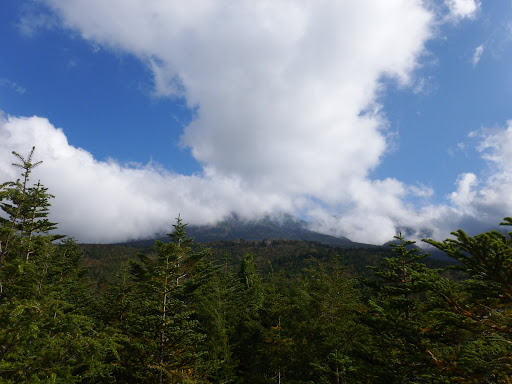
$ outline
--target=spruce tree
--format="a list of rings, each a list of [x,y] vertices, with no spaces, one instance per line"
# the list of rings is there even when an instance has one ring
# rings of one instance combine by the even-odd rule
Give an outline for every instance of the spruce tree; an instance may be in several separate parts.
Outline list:
[[[194,318],[193,301],[193,294],[198,288],[202,279],[201,261],[210,253],[207,249],[197,251],[193,250],[193,240],[185,235],[185,226],[178,216],[173,233],[169,234],[171,241],[167,244],[160,241],[156,243],[156,254],[154,258],[139,254],[140,263],[132,262],[130,266],[130,275],[134,282],[133,287],[128,288],[128,298],[133,300],[125,313],[119,314],[118,325],[123,333],[129,337],[121,355],[122,363],[116,374],[120,381],[144,383],[176,383],[201,382],[203,376],[204,360],[204,335],[199,330],[198,321]]]
[[[92,320],[85,312],[86,305],[80,300],[91,296],[83,279],[84,275],[80,266],[81,256],[71,241],[64,241],[60,247],[52,243],[62,237],[51,233],[57,226],[48,219],[51,195],[41,183],[30,186],[31,171],[42,162],[33,162],[34,147],[27,158],[13,152],[19,162],[12,165],[22,169],[22,178],[14,182],[6,182],[0,186],[0,207],[4,213],[0,223],[0,375],[2,382],[49,382],[56,383],[101,382],[109,376],[109,368],[103,360],[110,349],[108,337],[97,330]]]
[[[318,263],[312,268],[306,269],[304,279],[303,288],[306,300],[302,299],[297,305],[306,307],[303,310],[305,314],[309,313],[311,318],[299,326],[303,336],[296,335],[297,340],[308,340],[305,349],[311,352],[310,356],[306,355],[303,365],[307,364],[309,357],[309,365],[314,379],[320,383],[357,383],[364,382],[365,376],[364,368],[357,355],[357,351],[365,341],[367,332],[366,327],[358,322],[358,316],[366,311],[354,286],[355,280],[346,273],[346,268],[341,265],[340,257],[338,256],[328,264]]]
[[[379,266],[373,267],[375,278],[367,281],[367,285],[371,290],[367,298],[368,312],[361,319],[372,329],[373,341],[364,350],[370,363],[369,370],[379,382],[399,383],[430,382],[429,374],[432,363],[429,353],[429,340],[425,336],[423,331],[429,320],[429,313],[427,309],[430,287],[439,278],[437,271],[431,270],[423,263],[419,262],[428,254],[423,254],[414,246],[415,242],[406,240],[400,235],[394,238],[398,241],[389,245],[393,248],[394,257],[384,257]]]
[[[206,336],[205,342],[208,351],[207,362],[208,378],[210,382],[222,384],[235,382],[239,363],[239,359],[236,353],[236,347],[240,342],[240,336],[237,331],[237,327],[241,320],[243,308],[245,304],[244,287],[231,267],[225,259],[222,265],[211,265],[205,283],[200,286],[195,293],[196,303],[194,307],[196,311],[194,316],[198,319],[201,332]]]
[[[236,331],[238,335],[238,344],[235,349],[236,356],[239,360],[238,370],[242,382],[250,382],[251,380],[255,383],[264,382],[262,377],[266,372],[266,367],[262,366],[261,351],[263,347],[264,333],[261,316],[265,298],[263,288],[263,283],[255,264],[253,252],[247,252],[242,259],[239,275],[240,282],[242,286],[242,298],[239,323],[237,324]]]
[[[461,270],[468,276],[458,285],[456,290],[439,287],[445,310],[443,315],[444,323],[448,320],[457,325],[457,330],[451,329],[449,343],[445,343],[436,357],[441,365],[460,381],[477,382],[507,383],[512,382],[512,231],[505,234],[495,230],[472,236],[467,235],[463,230],[452,232],[453,237],[440,242],[431,240],[424,240],[439,249],[458,262],[456,268]],[[500,224],[508,226],[512,224],[512,218],[507,218]]]

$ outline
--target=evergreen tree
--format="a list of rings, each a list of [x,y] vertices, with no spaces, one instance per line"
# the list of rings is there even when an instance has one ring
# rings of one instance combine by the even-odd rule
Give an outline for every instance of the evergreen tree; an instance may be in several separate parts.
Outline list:
[[[239,360],[238,373],[240,382],[245,383],[247,382],[260,383],[266,382],[264,378],[266,371],[266,367],[262,366],[261,351],[264,345],[264,331],[261,316],[265,298],[263,290],[263,283],[257,270],[252,252],[249,252],[244,255],[239,274],[240,282],[242,286],[240,312],[240,320],[236,327],[236,331],[238,335],[238,342],[235,348],[235,355]]]
[[[267,358],[266,364],[272,368],[273,377],[282,382],[305,383],[364,383],[365,375],[364,368],[360,369],[362,362],[357,355],[360,344],[365,341],[367,331],[365,326],[358,323],[358,314],[365,311],[354,285],[354,280],[347,275],[345,268],[341,266],[339,257],[327,263],[322,263],[314,259],[310,260],[309,266],[299,275],[289,278],[283,273],[273,274],[266,287],[264,311],[265,339],[267,346],[264,354]]]
[[[245,293],[248,306],[257,309],[261,308],[263,301],[263,292],[262,283],[259,275],[256,269],[254,260],[254,256],[252,252],[247,252],[243,259],[240,272],[240,278],[245,289]]]
[[[390,244],[393,248],[394,257],[384,257],[379,266],[371,267],[374,271],[376,279],[367,281],[367,286],[372,289],[367,299],[368,313],[361,319],[372,328],[373,340],[363,352],[367,355],[369,371],[375,376],[374,380],[387,383],[433,382],[430,373],[432,365],[432,359],[428,352],[429,348],[429,341],[424,334],[424,329],[430,320],[427,305],[431,286],[439,277],[437,271],[431,270],[419,261],[429,255],[421,254],[412,241],[407,241],[400,235],[394,238],[399,242]]]
[[[202,279],[201,263],[209,251],[205,249],[197,252],[193,252],[193,240],[185,235],[185,226],[178,216],[169,244],[157,241],[157,256],[153,258],[140,254],[140,263],[131,262],[130,275],[134,282],[133,287],[125,286],[127,297],[133,301],[118,313],[117,322],[122,332],[129,337],[122,355],[122,363],[116,374],[118,379],[125,382],[172,383],[202,382],[204,361],[204,336],[199,330],[198,320],[194,319],[193,302],[193,294],[198,288]],[[118,288],[118,293],[124,294],[123,290]]]
[[[240,336],[237,332],[237,327],[241,320],[244,305],[243,286],[234,272],[225,259],[224,264],[212,267],[207,280],[196,292],[196,299],[197,303],[195,316],[199,322],[201,331],[206,335],[205,341],[207,346],[209,370],[208,379],[214,383],[235,383],[239,361],[235,350],[240,341]]]
[[[312,318],[300,327],[303,336],[295,339],[307,340],[308,344],[300,349],[310,350],[309,363],[315,382],[336,384],[345,383],[360,383],[365,381],[365,369],[357,355],[357,351],[367,339],[367,328],[358,323],[358,316],[366,311],[354,286],[354,280],[347,275],[346,268],[341,266],[340,258],[336,257],[329,265],[319,263],[313,268],[307,269],[304,279],[304,288],[307,300],[301,299],[297,306],[305,306],[305,314],[309,313]],[[303,365],[307,365],[308,357],[304,355],[305,359]],[[308,373],[304,372],[303,377]]]
[[[32,186],[29,185],[29,177],[33,168],[42,162],[32,162],[34,147],[27,158],[13,152],[20,162],[13,165],[22,169],[22,180],[2,184],[0,188],[0,207],[5,215],[0,221],[0,375],[3,382],[50,382],[54,383],[101,382],[109,376],[109,368],[102,360],[110,350],[110,340],[103,334],[97,331],[91,318],[81,311],[87,306],[79,301],[79,297],[88,297],[87,288],[83,281],[80,265],[81,255],[76,253],[76,248],[70,240],[57,247],[52,242],[62,237],[50,233],[57,226],[48,219],[51,196],[40,182]]]
[[[440,365],[451,371],[453,377],[460,381],[488,383],[507,383],[512,382],[512,232],[505,234],[498,231],[490,231],[471,237],[461,230],[451,233],[455,238],[442,241],[424,240],[459,262],[457,268],[463,270],[469,276],[457,285],[458,290],[448,289],[454,287],[439,287],[438,291],[442,296],[445,310],[443,316],[457,326],[451,333],[450,343],[446,343],[436,356]],[[512,218],[505,218],[501,225],[512,225]],[[452,343],[455,335],[457,343]]]

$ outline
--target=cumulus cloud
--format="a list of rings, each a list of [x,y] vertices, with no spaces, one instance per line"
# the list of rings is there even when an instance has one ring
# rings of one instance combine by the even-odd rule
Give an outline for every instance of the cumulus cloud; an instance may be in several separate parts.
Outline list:
[[[460,175],[457,181],[457,190],[450,195],[450,199],[453,204],[458,207],[464,209],[470,208],[475,197],[475,193],[474,189],[477,182],[477,177],[472,173],[465,173]]]
[[[243,1],[201,2],[199,6],[185,5],[181,2],[111,1],[70,1],[48,0],[68,27],[80,31],[81,35],[95,44],[109,46],[129,52],[147,61],[154,74],[156,94],[185,97],[190,107],[198,107],[197,118],[183,131],[182,142],[205,167],[222,175],[239,176],[255,187],[318,194],[348,178],[360,178],[377,165],[386,147],[381,115],[360,113],[376,102],[381,76],[392,77],[403,83],[407,82],[426,41],[430,36],[431,15],[417,1],[399,0],[382,2],[364,1],[331,2]]]
[[[257,197],[252,204],[240,204],[258,213],[262,199],[272,206],[287,207],[306,214],[312,201],[318,201],[335,207],[342,201],[351,200],[358,187],[365,189],[379,188],[390,183],[367,180],[368,173],[378,165],[386,150],[386,122],[380,113],[378,101],[382,78],[390,78],[407,85],[431,34],[432,15],[419,1],[397,0],[376,3],[371,0],[338,2],[238,1],[201,2],[197,4],[169,1],[46,0],[66,27],[76,32],[95,46],[125,51],[139,57],[154,73],[155,94],[165,97],[183,97],[190,108],[197,108],[197,117],[185,128],[181,140],[203,166],[204,174],[194,179],[197,184],[236,182],[241,194]],[[126,170],[109,165],[120,180],[125,173],[141,174],[147,170]],[[385,199],[394,199],[398,189],[391,187]],[[198,194],[187,191],[192,197]],[[386,194],[372,193],[378,197]]]
[[[480,2],[473,0],[445,0],[445,4],[446,4],[450,11],[450,16],[455,19],[470,18],[474,17],[480,6]]]
[[[13,150],[23,155],[28,154],[32,145],[36,146],[35,159],[43,161],[43,165],[35,169],[32,178],[35,183],[39,178],[57,198],[52,202],[52,219],[59,223],[59,227],[66,233],[86,242],[109,242],[148,237],[169,230],[176,216],[181,213],[189,223],[212,223],[233,211],[239,212],[242,217],[256,214],[263,215],[276,211],[293,210],[292,203],[273,193],[255,194],[245,189],[240,179],[224,177],[211,173],[201,175],[185,176],[171,173],[152,164],[119,164],[114,161],[103,162],[95,160],[89,152],[69,145],[62,130],[54,127],[47,119],[36,117],[4,117],[0,118],[0,180],[14,180],[20,176],[11,164],[15,158],[10,154]]]
[[[511,175],[508,170],[510,170],[512,165],[512,120],[508,120],[506,126],[506,128],[502,130],[497,130],[488,132],[484,130],[479,132],[472,132],[473,137],[477,135],[482,139],[480,144],[477,149],[485,159],[490,161],[497,166],[500,172],[509,176]]]
[[[457,191],[451,196],[457,206],[464,209],[466,214],[473,216],[477,221],[488,225],[495,224],[505,215],[512,216],[512,202],[510,198],[512,191],[512,121],[508,121],[503,129],[483,130],[478,133],[480,143],[477,148],[481,155],[488,163],[488,169],[479,181],[472,173],[463,175],[459,178]]]
[[[476,149],[487,162],[487,170],[478,177],[472,173],[465,173],[458,178],[456,191],[451,194],[450,199],[456,209],[459,223],[471,219],[474,230],[485,230],[499,222],[505,216],[512,216],[512,202],[510,198],[512,191],[512,121],[508,121],[503,128],[486,129],[470,133],[470,137],[476,137],[481,141]]]
[[[244,216],[256,216],[278,211],[299,214],[310,219],[317,230],[346,236],[356,241],[380,243],[390,240],[399,228],[407,228],[415,236],[444,236],[461,221],[475,213],[465,208],[491,192],[485,189],[476,191],[477,183],[468,176],[461,177],[449,205],[416,207],[406,202],[413,198],[427,198],[434,193],[428,187],[407,185],[395,179],[374,180],[369,176],[389,149],[387,123],[378,103],[384,79],[392,79],[401,85],[414,85],[412,77],[434,28],[435,16],[418,0],[352,0],[341,2],[326,1],[204,1],[196,2],[131,0],[44,0],[58,16],[63,26],[78,33],[96,47],[123,51],[138,57],[153,73],[155,94],[162,97],[181,97],[197,112],[196,117],[184,130],[181,140],[203,167],[202,173],[190,176],[171,173],[153,164],[131,165],[97,161],[86,150],[69,146],[63,132],[41,117],[4,117],[0,122],[0,176],[11,176],[9,152],[13,149],[24,154],[35,144],[38,158],[45,162],[36,173],[56,196],[53,213],[63,229],[83,241],[119,241],[164,231],[179,212],[190,223],[213,222],[234,211]],[[479,6],[473,1],[452,0],[446,2],[452,14],[469,18]],[[502,157],[490,137],[482,151],[489,159]]]
[[[460,174],[454,185],[455,189],[443,204],[431,204],[427,201],[419,207],[408,205],[405,198],[409,195],[426,196],[434,192],[425,187],[416,189],[393,179],[362,184],[353,192],[362,196],[354,206],[337,211],[342,213],[334,216],[331,211],[320,206],[311,211],[315,226],[318,230],[348,237],[356,241],[364,242],[369,240],[369,232],[373,235],[376,243],[387,241],[400,230],[412,239],[431,238],[441,239],[457,228],[463,228],[471,235],[494,228],[504,216],[512,216],[512,148],[512,121],[508,121],[504,128],[485,129],[471,132],[468,136],[480,140],[476,148],[489,167],[479,176],[471,172]],[[383,193],[383,196],[376,196],[372,193]]]

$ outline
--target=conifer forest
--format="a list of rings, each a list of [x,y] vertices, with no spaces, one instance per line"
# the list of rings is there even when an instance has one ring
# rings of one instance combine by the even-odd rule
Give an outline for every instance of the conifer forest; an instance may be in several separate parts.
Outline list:
[[[432,247],[445,253],[450,262],[436,263],[399,233],[387,252],[367,250],[360,253],[370,265],[356,265],[354,253],[308,252],[299,260],[292,255],[269,254],[264,264],[249,248],[242,254],[215,254],[207,244],[196,244],[187,234],[186,218],[178,216],[169,232],[169,242],[157,241],[155,245],[119,263],[109,274],[91,273],[94,260],[85,258],[84,248],[71,238],[58,234],[58,224],[50,221],[51,193],[41,182],[32,180],[32,169],[45,165],[33,160],[34,150],[26,157],[14,152],[14,165],[19,171],[19,179],[0,183],[0,383],[281,383],[285,384],[398,383],[512,383],[512,232],[506,232],[512,218],[504,217],[500,231],[495,230],[471,236],[458,229],[446,241],[423,240]]]

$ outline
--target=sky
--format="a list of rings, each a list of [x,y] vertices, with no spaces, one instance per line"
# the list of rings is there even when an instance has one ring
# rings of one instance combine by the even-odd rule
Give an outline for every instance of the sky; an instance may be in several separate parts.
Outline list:
[[[443,239],[459,227],[472,234],[493,228],[512,211],[512,1],[442,0],[193,0],[1,0],[0,5],[0,182],[18,178],[11,151],[27,154],[36,146],[35,159],[44,163],[33,171],[32,181],[40,180],[54,196],[50,217],[59,224],[59,230],[84,242],[119,242],[168,232],[179,214],[189,224],[212,224],[233,214],[249,219],[290,214],[307,221],[314,230],[367,243],[382,244],[401,231],[410,239]]]

